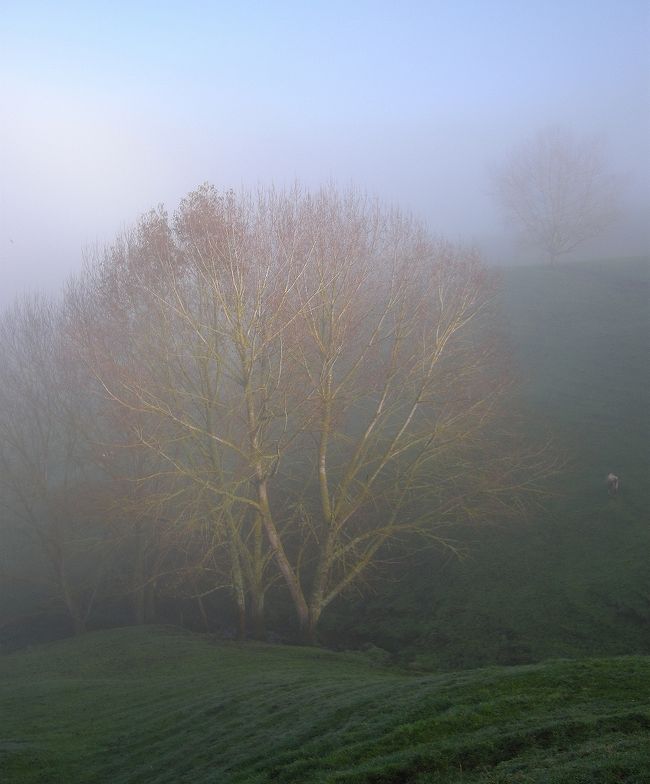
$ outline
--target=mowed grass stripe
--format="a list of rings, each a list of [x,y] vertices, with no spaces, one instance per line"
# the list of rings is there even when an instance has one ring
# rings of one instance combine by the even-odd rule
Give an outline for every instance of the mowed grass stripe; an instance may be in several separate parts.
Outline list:
[[[442,675],[414,674],[364,663],[358,656],[279,646],[215,644],[207,638],[155,627],[106,631],[0,659],[0,691],[3,709],[0,718],[0,775],[2,782],[77,782],[121,784],[140,782],[262,784],[266,782],[386,782],[427,781],[489,781],[498,768],[519,762],[524,768],[544,770],[539,754],[557,757],[559,766],[576,767],[568,748],[599,748],[603,767],[612,755],[637,772],[650,741],[650,659],[642,657],[558,662],[515,668],[495,668]],[[121,668],[112,666],[114,649],[120,649]],[[73,675],[77,662],[85,677]]]

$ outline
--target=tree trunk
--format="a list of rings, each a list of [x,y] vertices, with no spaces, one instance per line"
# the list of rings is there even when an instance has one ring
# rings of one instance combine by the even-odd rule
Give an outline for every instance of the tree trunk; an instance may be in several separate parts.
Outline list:
[[[242,366],[246,369],[245,374],[246,380],[244,386],[248,421],[251,456],[251,465],[254,469],[256,478],[258,509],[264,530],[278,567],[290,593],[296,612],[301,630],[309,624],[309,615],[307,603],[298,575],[292,567],[284,548],[281,538],[275,525],[268,495],[267,475],[260,457],[258,429],[260,423],[255,410],[255,404],[251,386],[251,376],[242,348]]]
[[[289,561],[274,523],[268,498],[266,480],[260,480],[258,484],[258,495],[264,528],[277,564],[291,595],[298,619],[300,629],[305,631],[309,626],[309,611],[300,582]]]
[[[132,606],[133,620],[136,625],[142,625],[152,620],[152,601],[151,597],[152,587],[147,581],[146,575],[147,571],[146,564],[146,542],[145,535],[140,524],[136,522],[135,529],[135,550],[133,572],[133,599]]]
[[[314,646],[318,645],[318,640],[317,629],[319,620],[322,612],[322,608],[317,606],[311,605],[309,611],[309,616],[307,624],[301,629],[301,636],[303,644],[310,646]]]
[[[203,625],[205,633],[209,632],[209,622],[208,617],[202,597],[199,594],[197,597],[197,602]]]
[[[152,623],[156,618],[156,585],[155,582],[147,584],[144,589],[144,623]]]
[[[60,555],[56,566],[57,576],[60,592],[72,623],[73,629],[75,636],[85,632],[85,618],[82,613],[80,608],[80,604],[75,596],[73,591],[70,587],[66,569],[65,561],[62,555]]]
[[[265,562],[264,541],[265,535],[261,516],[256,513],[253,530],[254,540],[252,558],[250,565],[249,584],[251,603],[252,634],[254,639],[261,640],[266,639],[265,616],[265,587],[264,582]]]
[[[132,607],[133,621],[135,625],[143,625],[145,622],[146,603],[145,598],[145,586],[138,586],[134,589]]]
[[[231,572],[232,588],[237,608],[238,622],[237,639],[244,640],[246,636],[246,618],[247,614],[246,597],[244,582],[241,566],[237,540],[237,533],[234,527],[233,521],[229,519],[228,530],[228,541],[231,566]]]
[[[255,640],[266,640],[266,634],[264,607],[265,599],[264,592],[257,589],[251,594],[251,613],[252,635]]]
[[[238,604],[237,610],[238,610],[237,638],[240,642],[246,639],[246,609],[244,605]]]

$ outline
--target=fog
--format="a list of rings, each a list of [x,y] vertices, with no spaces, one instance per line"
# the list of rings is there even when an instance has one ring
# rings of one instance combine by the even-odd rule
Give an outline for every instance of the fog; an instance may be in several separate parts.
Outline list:
[[[300,181],[309,187],[327,181],[357,185],[418,215],[433,231],[480,244],[489,260],[513,263],[519,254],[490,194],[489,169],[525,136],[549,124],[560,124],[579,134],[603,140],[611,166],[625,181],[625,215],[614,237],[595,251],[632,255],[648,247],[642,214],[648,203],[650,117],[648,107],[648,10],[645,1],[623,3],[413,3],[398,7],[389,3],[266,4],[140,3],[116,3],[105,9],[82,3],[4,2],[0,41],[0,68],[4,108],[0,132],[0,257],[3,304],[27,286],[54,287],[81,264],[83,250],[108,241],[143,212],[162,201],[173,209],[184,194],[206,179],[221,188]]]
[[[650,120],[650,6],[646,0],[331,2],[52,3],[6,0],[0,7],[0,662],[0,760],[0,780],[23,781],[371,781],[543,781],[646,781],[650,714],[649,454]]]

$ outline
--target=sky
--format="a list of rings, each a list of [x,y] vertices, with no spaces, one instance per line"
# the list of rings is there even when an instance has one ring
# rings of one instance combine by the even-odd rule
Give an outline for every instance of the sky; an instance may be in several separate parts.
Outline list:
[[[0,306],[28,288],[56,288],[81,265],[83,256],[110,241],[148,209],[162,202],[172,211],[186,193],[207,179],[221,189],[299,182],[311,188],[332,180],[343,187],[353,184],[420,217],[436,233],[482,246],[489,260],[510,262],[516,251],[491,192],[490,171],[521,141],[550,125],[563,125],[576,135],[601,140],[613,170],[625,181],[625,218],[616,240],[620,253],[642,253],[648,242],[646,211],[650,211],[650,0],[481,0],[274,2],[137,2],[0,1]]]

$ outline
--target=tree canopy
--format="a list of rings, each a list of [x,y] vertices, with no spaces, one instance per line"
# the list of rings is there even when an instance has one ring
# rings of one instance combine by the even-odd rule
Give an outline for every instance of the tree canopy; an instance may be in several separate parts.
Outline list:
[[[617,194],[616,181],[609,171],[600,146],[595,142],[575,138],[562,128],[550,127],[513,150],[496,171],[496,192],[505,215],[520,231],[525,242],[545,253],[549,263],[554,264],[558,257],[569,252],[607,229],[616,217]]]
[[[453,548],[452,528],[470,522],[482,524],[520,513],[548,470],[547,456],[524,447],[513,414],[507,356],[493,316],[495,281],[475,252],[430,237],[415,220],[353,191],[341,193],[330,187],[311,194],[300,189],[234,194],[205,185],[188,195],[172,217],[162,207],[144,216],[137,226],[92,260],[65,292],[56,326],[69,372],[57,388],[62,407],[86,413],[70,423],[78,451],[73,456],[91,478],[120,575],[117,583],[134,597],[135,616],[144,620],[151,594],[164,590],[199,600],[224,586],[232,590],[243,635],[249,622],[262,634],[268,589],[283,584],[304,637],[313,641],[321,614],[341,593],[360,582],[388,546],[422,539]],[[22,409],[17,422],[34,423],[30,406],[43,407],[14,388],[12,400]],[[27,310],[15,321],[28,335],[37,314]],[[80,394],[88,402],[80,409],[71,405]],[[17,454],[32,447],[15,438]],[[10,393],[15,383],[4,373]]]

